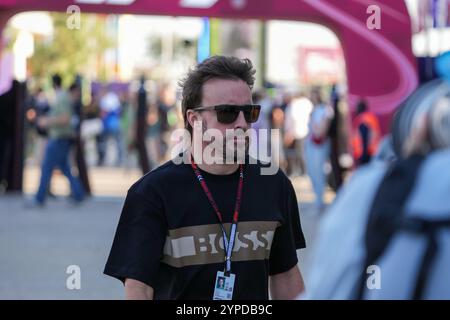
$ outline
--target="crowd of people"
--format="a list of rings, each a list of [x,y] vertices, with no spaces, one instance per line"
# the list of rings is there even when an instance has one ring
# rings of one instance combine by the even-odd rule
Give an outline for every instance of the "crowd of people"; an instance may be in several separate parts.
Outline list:
[[[48,189],[46,194],[53,197],[50,187],[51,173],[54,169],[58,169],[71,180],[72,192],[80,195],[72,199],[81,200],[82,188],[89,192],[89,182],[87,176],[87,166],[106,166],[127,167],[132,166],[132,156],[137,149],[137,93],[130,90],[128,84],[116,86],[112,84],[102,85],[91,92],[91,99],[87,104],[83,104],[81,82],[75,82],[65,90],[60,75],[52,76],[53,90],[44,91],[40,86],[30,95],[26,102],[26,119],[28,124],[27,145],[28,152],[36,164],[40,165],[42,175],[38,195],[33,203],[39,205],[45,203],[44,189]],[[146,143],[150,168],[155,168],[169,157],[170,132],[179,124],[175,101],[175,97],[169,85],[162,84],[153,98],[148,100],[146,107]],[[47,156],[55,150],[49,150],[55,137],[66,142],[66,149],[60,163],[48,164]],[[88,149],[87,145],[92,142],[95,146],[94,150]],[[81,180],[81,189],[77,181]],[[65,170],[67,165],[71,170]],[[68,174],[73,172],[75,176]]]

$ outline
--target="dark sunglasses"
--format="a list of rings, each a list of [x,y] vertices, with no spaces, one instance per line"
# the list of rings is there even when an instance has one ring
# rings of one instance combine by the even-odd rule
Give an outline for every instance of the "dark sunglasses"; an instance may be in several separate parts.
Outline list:
[[[247,123],[253,123],[257,121],[260,113],[261,105],[235,105],[223,104],[221,105],[203,107],[199,107],[192,109],[195,111],[211,110],[215,110],[217,115],[217,119],[219,123],[226,124],[230,124],[234,122],[238,117],[241,110],[244,114],[245,119]]]

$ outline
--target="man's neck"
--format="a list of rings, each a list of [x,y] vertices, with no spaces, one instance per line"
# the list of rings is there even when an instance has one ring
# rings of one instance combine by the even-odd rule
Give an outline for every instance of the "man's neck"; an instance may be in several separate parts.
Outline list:
[[[229,164],[223,163],[225,164],[209,164],[205,162],[207,161],[201,161],[195,157],[195,152],[194,154],[193,149],[191,149],[192,154],[194,158],[194,161],[199,168],[204,171],[211,174],[220,175],[226,175],[234,173],[237,169],[238,169],[239,165],[238,163]]]
[[[209,164],[202,163],[196,165],[202,170],[208,173],[218,175],[228,175],[233,173],[238,169],[239,165],[237,164],[213,164],[209,165]]]

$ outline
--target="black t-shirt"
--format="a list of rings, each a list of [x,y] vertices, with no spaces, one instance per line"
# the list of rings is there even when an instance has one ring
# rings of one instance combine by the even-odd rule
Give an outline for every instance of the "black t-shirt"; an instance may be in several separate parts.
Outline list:
[[[221,228],[215,213],[189,164],[178,164],[170,161],[142,177],[130,188],[127,195],[110,254],[104,273],[117,278],[123,281],[127,278],[138,280],[154,288],[154,299],[212,299],[217,271],[224,271],[224,254]],[[232,271],[236,276],[233,296],[233,300],[252,299],[268,299],[268,276],[288,271],[297,264],[296,250],[306,246],[300,223],[297,199],[291,183],[280,170],[274,175],[261,175],[262,164],[245,164],[242,200],[236,239],[232,257]],[[239,177],[239,170],[229,175],[215,175],[202,171],[201,172],[222,214],[226,231],[228,236],[234,207]]]

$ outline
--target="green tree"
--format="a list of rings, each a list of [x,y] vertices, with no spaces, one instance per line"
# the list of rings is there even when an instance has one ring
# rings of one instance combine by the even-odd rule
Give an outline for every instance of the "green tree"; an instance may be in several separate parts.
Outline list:
[[[31,72],[36,78],[48,78],[52,73],[60,73],[66,85],[70,83],[78,73],[85,74],[94,68],[98,69],[100,74],[106,75],[102,67],[102,57],[105,50],[116,45],[115,41],[106,33],[105,22],[105,16],[81,14],[80,29],[71,29],[67,27],[66,23],[68,15],[61,13],[51,13],[54,31],[52,37],[38,37],[35,42],[35,49],[34,54],[29,61]]]

